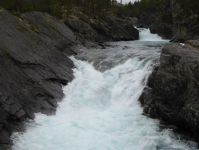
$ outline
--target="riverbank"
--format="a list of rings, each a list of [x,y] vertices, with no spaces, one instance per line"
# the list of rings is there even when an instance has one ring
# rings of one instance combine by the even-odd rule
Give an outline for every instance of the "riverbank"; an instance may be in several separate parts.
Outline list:
[[[189,40],[185,44],[179,43],[170,43],[164,46],[159,60],[160,64],[154,68],[152,75],[148,78],[148,86],[144,90],[139,100],[144,107],[143,114],[152,118],[158,118],[166,122],[176,126],[180,129],[189,133],[194,137],[197,142],[199,142],[199,125],[198,127],[199,122],[198,111],[199,110],[198,99],[198,64],[199,52],[198,54],[199,41],[193,40]]]
[[[67,56],[76,55],[91,48],[93,49],[106,47],[106,44],[98,43],[98,39],[102,42],[113,40],[134,40],[139,38],[139,33],[133,26],[132,21],[128,21],[124,18],[111,17],[107,17],[101,22],[97,20],[83,22],[81,19],[82,15],[78,17],[74,15],[75,19],[66,20],[60,21],[56,19],[48,14],[37,12],[32,12],[24,14],[19,18],[15,17],[0,6],[0,71],[0,87],[1,91],[0,98],[0,110],[1,114],[0,121],[0,149],[9,149],[12,142],[9,138],[13,131],[18,131],[23,130],[23,122],[27,119],[34,119],[34,113],[41,112],[48,115],[54,114],[56,110],[57,104],[63,97],[62,86],[67,84],[72,81],[74,77],[72,69],[74,68],[73,61]],[[71,29],[65,24],[70,24]]]

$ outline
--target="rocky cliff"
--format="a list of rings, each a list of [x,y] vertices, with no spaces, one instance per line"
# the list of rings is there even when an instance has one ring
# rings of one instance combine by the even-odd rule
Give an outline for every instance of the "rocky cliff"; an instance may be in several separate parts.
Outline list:
[[[109,20],[111,24],[104,22],[105,25],[99,25],[91,22],[87,24],[80,20],[71,21],[64,21],[66,24],[54,18],[47,13],[31,12],[24,14],[19,18],[15,17],[0,6],[0,114],[1,112],[0,121],[0,149],[2,150],[10,148],[11,143],[10,136],[13,131],[23,130],[23,123],[27,118],[32,119],[34,118],[34,113],[41,112],[48,115],[54,114],[57,106],[57,102],[61,100],[63,96],[62,90],[62,86],[73,80],[73,72],[74,64],[67,56],[78,54],[83,49],[87,50],[82,43],[82,41],[98,41],[98,37],[92,40],[94,38],[85,38],[84,30],[89,33],[87,35],[99,36],[103,41],[110,40],[131,40],[139,38],[138,32],[132,25],[127,25],[123,22],[119,22],[115,25],[116,21]],[[119,32],[115,33],[111,38],[111,34],[116,27]],[[131,29],[133,30],[134,35],[128,35],[132,31],[126,32]],[[96,44],[99,48],[105,46],[102,44]],[[75,35],[80,32],[84,37]],[[70,26],[66,26],[67,23]],[[126,33],[120,33],[124,31]]]
[[[173,23],[172,12],[174,4],[177,4],[169,0],[164,0],[162,1],[157,1],[157,2],[152,5],[154,5],[153,7],[157,9],[155,10],[145,10],[140,13],[138,20],[138,27],[140,27],[149,28],[152,34],[153,33],[157,34],[160,36],[165,39],[171,39],[174,35],[172,27]]]
[[[64,23],[73,30],[73,31],[77,36],[82,43],[86,42],[85,41],[85,40],[95,42],[116,41],[122,41],[135,40],[139,39],[139,34],[135,28],[134,27],[134,23],[135,25],[133,18],[125,18],[121,16],[114,16],[113,14],[107,15],[109,16],[104,16],[100,18],[97,17],[90,19],[87,16],[76,10],[75,11],[74,9],[72,14],[69,18],[64,20]]]
[[[198,101],[199,93],[199,58],[199,41],[193,41],[187,41],[185,45],[178,43],[170,43],[163,47],[162,52],[160,58],[160,65],[156,66],[152,74],[149,78],[148,83],[148,87],[145,88],[144,91],[139,99],[144,107],[144,114],[152,118],[156,118],[157,117],[171,124],[175,125],[181,129],[189,132],[194,135],[195,139],[199,142],[199,99]]]
[[[149,28],[152,34],[153,33],[157,33],[157,34],[165,39],[172,39],[172,41],[177,42],[184,42],[187,40],[196,39],[196,41],[199,37],[199,29],[198,18],[198,14],[193,11],[190,15],[186,16],[181,14],[183,9],[183,8],[180,7],[179,3],[176,2],[176,0],[164,0],[154,3],[154,7],[158,9],[156,10],[151,11],[147,10],[141,12],[139,16],[138,27],[142,27]]]

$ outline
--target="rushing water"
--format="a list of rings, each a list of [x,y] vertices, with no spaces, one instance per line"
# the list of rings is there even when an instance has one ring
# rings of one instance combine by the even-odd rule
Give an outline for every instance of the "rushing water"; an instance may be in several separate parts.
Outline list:
[[[75,58],[71,57],[76,66],[74,73],[75,79],[63,88],[66,97],[60,103],[55,116],[48,116],[41,114],[36,114],[35,120],[31,123],[27,123],[27,129],[25,133],[15,133],[11,136],[14,142],[13,150],[157,150],[192,150],[196,149],[196,145],[193,141],[181,140],[180,135],[173,133],[171,129],[160,129],[158,120],[148,118],[142,115],[142,108],[137,100],[140,95],[153,68],[152,61],[153,58],[159,57],[161,47],[169,41],[164,41],[156,35],[151,35],[148,29],[141,29],[140,35],[141,39],[137,41],[123,42],[115,42],[109,43],[113,48],[101,50],[95,50],[83,53]]]

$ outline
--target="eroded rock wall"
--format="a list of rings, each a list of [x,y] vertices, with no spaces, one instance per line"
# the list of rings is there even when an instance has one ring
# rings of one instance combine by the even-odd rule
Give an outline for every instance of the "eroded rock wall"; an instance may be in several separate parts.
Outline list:
[[[187,41],[185,45],[178,43],[170,43],[163,47],[162,52],[160,58],[160,65],[156,66],[152,74],[149,78],[148,83],[148,87],[146,87],[140,99],[141,102],[144,107],[144,114],[150,117],[157,117],[186,131],[194,135],[195,139],[199,142],[199,99],[198,101],[199,93],[199,53],[198,49],[199,45],[199,41]]]
[[[84,44],[85,40],[95,42],[117,41],[139,40],[139,34],[138,30],[134,28],[135,20],[136,19],[130,18],[125,18],[121,16],[108,15],[100,18],[90,19],[85,15],[78,11],[74,11],[72,16],[67,19],[64,20],[64,22],[67,26],[73,30],[75,34],[79,37],[81,42]]]
[[[0,110],[1,114],[0,121],[0,149],[3,150],[9,148],[11,142],[10,137],[12,131],[22,129],[21,122],[27,118],[33,119],[36,112],[41,112],[47,114],[54,114],[57,106],[57,101],[61,100],[63,96],[62,89],[62,85],[65,85],[73,79],[73,73],[72,69],[74,66],[72,61],[57,48],[69,46],[75,43],[73,40],[75,37],[70,29],[65,28],[66,29],[59,33],[60,27],[61,25],[63,29],[65,25],[58,21],[52,22],[51,28],[56,27],[53,29],[49,29],[49,33],[44,33],[48,30],[39,24],[46,19],[49,20],[53,17],[42,14],[33,13],[34,17],[39,19],[40,15],[46,18],[39,20],[37,26],[34,24],[31,26],[20,19],[16,18],[4,9],[0,7]],[[69,52],[69,54],[73,54],[75,52],[65,49],[64,50]],[[69,32],[71,37],[68,41],[68,34],[63,32]],[[28,13],[22,17],[28,18]],[[50,38],[45,39],[46,35]]]

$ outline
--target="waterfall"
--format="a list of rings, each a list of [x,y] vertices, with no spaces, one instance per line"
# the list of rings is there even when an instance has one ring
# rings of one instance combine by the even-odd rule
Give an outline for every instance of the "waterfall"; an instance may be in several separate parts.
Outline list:
[[[144,87],[146,86],[147,80],[153,69],[151,60],[156,57],[159,57],[161,47],[168,41],[163,41],[159,36],[150,34],[149,29],[140,29],[140,41],[116,42],[107,43],[113,45],[120,45],[118,47],[102,50],[94,50],[76,57],[71,57],[76,67],[73,71],[75,78],[73,81],[63,88],[65,96],[60,103],[55,116],[48,116],[38,113],[35,119],[32,123],[27,123],[27,130],[23,133],[14,132],[12,138],[14,143],[13,150],[153,150],[157,149],[174,150],[186,149],[187,150],[196,149],[196,143],[188,140],[181,140],[180,135],[172,133],[172,129],[160,129],[158,120],[148,118],[142,115],[142,109],[138,100]],[[86,57],[88,61],[83,61]]]

